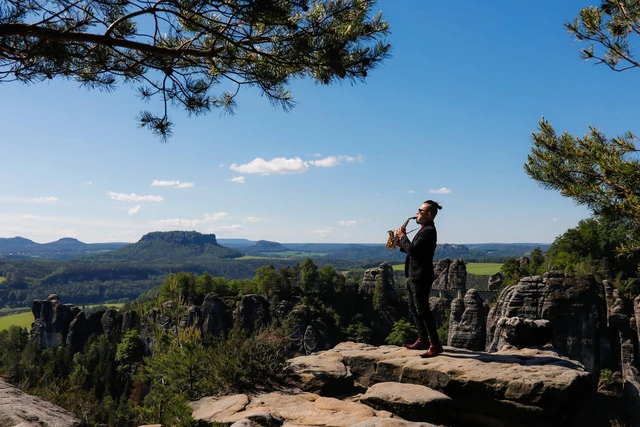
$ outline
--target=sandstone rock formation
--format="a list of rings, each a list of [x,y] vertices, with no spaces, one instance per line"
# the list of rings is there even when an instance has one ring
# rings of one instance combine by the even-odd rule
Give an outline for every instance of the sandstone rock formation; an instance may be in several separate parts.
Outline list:
[[[269,309],[269,303],[264,296],[255,294],[251,294],[242,296],[237,310],[235,314],[237,325],[251,333],[269,325],[271,320]]]
[[[433,290],[454,292],[459,291],[464,292],[466,289],[466,283],[467,275],[466,266],[463,259],[458,259],[454,260],[448,259],[439,259],[434,265],[435,279],[432,288]]]
[[[0,379],[0,425],[4,427],[16,426],[17,427],[40,427],[44,426],[53,427],[73,427],[82,425],[81,421],[65,410],[53,404],[38,397],[29,395],[14,387]]]
[[[496,353],[477,352],[446,347],[442,355],[429,359],[421,359],[418,352],[395,346],[376,347],[364,344],[345,342],[337,345],[334,349],[307,356],[297,357],[289,361],[290,373],[301,389],[320,391],[333,389],[329,384],[333,381],[344,383],[351,377],[356,385],[366,387],[388,382],[415,384],[435,390],[453,399],[453,424],[477,425],[530,426],[564,426],[579,406],[591,393],[591,376],[579,362],[568,359],[555,352],[530,349],[505,349]]]
[[[206,295],[199,314],[201,315],[199,323],[201,330],[204,334],[210,334],[216,336],[225,336],[230,329],[232,324],[232,320],[227,307],[223,300],[213,293],[210,293]]]
[[[230,424],[234,426],[299,426],[372,427],[376,426],[385,427],[435,427],[434,425],[422,422],[411,422],[393,417],[391,413],[377,410],[358,402],[344,401],[335,398],[318,396],[317,394],[291,391],[264,393],[256,395],[238,394],[220,398],[208,397],[191,403],[194,420]]]
[[[488,290],[493,291],[498,291],[500,290],[505,278],[502,274],[498,272],[490,276],[488,280]]]
[[[69,304],[62,304],[58,296],[52,293],[46,300],[34,300],[32,304],[32,312],[35,319],[31,327],[31,334],[32,340],[39,342],[42,348],[51,348],[59,344],[57,341],[57,334],[61,334],[63,341],[66,341],[70,323],[76,314],[80,312],[79,308]]]
[[[386,262],[382,262],[379,267],[365,270],[362,281],[359,288],[360,293],[371,295],[374,291],[377,278],[382,278],[384,288],[390,292],[395,291],[395,286],[394,271],[392,265]]]
[[[453,400],[443,393],[418,384],[408,384],[396,382],[381,382],[373,385],[367,389],[366,393],[359,398],[360,402],[375,409],[388,411],[405,419],[413,421],[427,421],[437,423],[446,423],[451,420],[453,413]]]
[[[486,317],[484,301],[478,292],[474,289],[469,289],[463,298],[455,298],[451,304],[451,308],[448,339],[448,345],[453,347],[479,351],[484,351],[486,338]]]
[[[538,276],[521,278],[518,283],[503,290],[489,314],[487,321],[487,351],[492,352],[498,351],[505,344],[509,342],[505,337],[504,327],[512,327],[517,330],[541,334],[530,337],[534,342],[526,338],[526,333],[521,337],[522,345],[543,345],[550,328],[552,332],[551,341],[553,348],[573,359],[581,362],[590,373],[598,372],[600,347],[599,340],[600,332],[599,325],[606,324],[604,302],[598,297],[598,287],[593,281],[566,277],[560,272],[551,272],[542,277]],[[550,327],[545,323],[537,320],[545,320],[550,322]],[[508,319],[521,318],[523,322]],[[535,321],[528,323],[524,320]]]

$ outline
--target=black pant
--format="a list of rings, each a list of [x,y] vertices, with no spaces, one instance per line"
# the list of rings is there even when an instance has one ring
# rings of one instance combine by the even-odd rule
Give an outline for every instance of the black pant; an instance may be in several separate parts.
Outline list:
[[[437,346],[441,345],[438,337],[437,330],[434,318],[430,308],[429,302],[430,292],[433,281],[429,281],[420,283],[415,283],[409,279],[407,283],[408,292],[409,310],[414,320],[414,322],[419,334],[429,339],[431,343]]]

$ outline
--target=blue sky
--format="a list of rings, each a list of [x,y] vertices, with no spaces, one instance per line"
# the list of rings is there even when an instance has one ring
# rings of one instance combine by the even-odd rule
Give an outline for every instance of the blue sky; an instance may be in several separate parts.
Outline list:
[[[3,160],[0,170],[0,237],[22,236],[41,243],[71,236],[88,243],[114,241],[134,242],[150,231],[189,230],[216,234],[218,238],[266,239],[281,242],[320,242],[385,243],[388,229],[395,229],[427,199],[435,199],[444,207],[436,221],[441,243],[524,242],[548,243],[590,213],[554,191],[541,189],[523,170],[537,122],[544,115],[558,130],[582,135],[594,124],[611,137],[633,129],[639,113],[634,97],[638,84],[633,72],[617,73],[578,58],[580,46],[565,32],[563,24],[577,15],[580,8],[596,2],[569,0],[436,2],[432,1],[381,0],[377,6],[391,26],[392,57],[371,73],[366,83],[321,86],[309,81],[297,81],[290,87],[297,105],[289,114],[273,107],[253,89],[241,91],[236,116],[219,116],[217,112],[193,119],[178,110],[170,113],[177,126],[169,143],[163,144],[148,131],[137,128],[135,118],[140,110],[160,108],[140,101],[132,89],[124,85],[112,93],[85,90],[73,81],[56,80],[32,85],[0,84],[0,152]]]

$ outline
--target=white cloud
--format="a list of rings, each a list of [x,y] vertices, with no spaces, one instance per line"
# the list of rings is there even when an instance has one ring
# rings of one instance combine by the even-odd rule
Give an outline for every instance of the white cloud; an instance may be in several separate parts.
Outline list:
[[[428,192],[432,194],[451,194],[452,192],[452,190],[445,187],[443,187],[439,189],[430,189]]]
[[[558,218],[553,218],[552,220],[553,222],[557,222],[558,220]]]
[[[317,235],[321,237],[325,237],[329,235],[333,230],[333,228],[331,227],[327,227],[327,228],[315,230],[311,230],[310,233],[313,234]]]
[[[92,185],[92,181],[89,181],[84,184],[88,185]]]
[[[210,214],[205,214],[202,219],[181,219],[183,218],[166,219],[154,221],[152,223],[155,227],[162,228],[196,228],[202,225],[213,222],[218,221],[227,217],[229,215],[225,212],[220,212],[216,213]]]
[[[39,203],[48,203],[57,202],[59,198],[55,197],[35,197],[31,200],[34,202]]]
[[[22,215],[22,218],[29,219],[33,219],[38,218],[38,216],[30,214],[29,214]]]
[[[239,176],[235,177],[228,180],[232,182],[244,184],[245,182],[245,177],[243,176]]]
[[[339,163],[338,157],[332,156],[330,156],[323,159],[314,161],[309,161],[308,163],[314,166],[319,167],[333,167],[341,164]]]
[[[414,194],[415,191],[414,190],[410,190],[409,189],[408,194]]]
[[[188,188],[192,187],[195,185],[191,182],[182,182],[179,180],[154,180],[151,185],[154,186],[166,186],[179,189]]]
[[[337,223],[342,226],[347,226],[347,227],[356,225],[358,222],[359,221],[351,220],[342,220]]]
[[[341,164],[341,162],[361,162],[363,158],[362,154],[355,157],[349,156],[330,156],[323,158],[325,159],[311,161],[307,162],[310,164],[317,167],[332,167],[337,166]]]
[[[136,205],[136,206],[129,209],[128,212],[129,215],[133,215],[137,214],[140,210],[141,209],[141,205]]]
[[[288,174],[303,173],[307,171],[308,167],[307,163],[298,158],[293,158],[289,159],[283,158],[275,158],[269,161],[266,161],[261,158],[257,158],[246,164],[238,165],[234,163],[230,167],[231,170],[242,173],[257,173],[265,175],[274,174]]]
[[[265,175],[276,174],[290,174],[303,173],[307,172],[310,166],[321,167],[334,167],[339,165],[343,162],[360,162],[363,158],[362,154],[355,157],[351,156],[329,156],[318,160],[304,161],[298,157],[292,158],[277,158],[267,161],[259,157],[246,164],[232,164],[230,167],[231,170],[242,173],[254,174],[256,173]]]
[[[204,217],[204,222],[218,221],[219,220],[227,217],[229,215],[225,212],[220,212],[216,213],[210,214],[205,214]]]
[[[150,195],[146,196],[138,195],[134,193],[128,194],[120,193],[116,193],[111,191],[107,193],[111,199],[115,200],[131,202],[131,201],[138,202],[142,201],[151,202],[160,202],[164,200],[163,197]]]
[[[256,217],[248,217],[245,221],[245,222],[250,223],[254,223],[262,221],[262,218]]]

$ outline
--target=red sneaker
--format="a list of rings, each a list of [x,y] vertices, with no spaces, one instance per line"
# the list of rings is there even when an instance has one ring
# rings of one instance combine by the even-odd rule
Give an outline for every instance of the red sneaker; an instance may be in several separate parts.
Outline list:
[[[420,356],[422,358],[429,358],[437,356],[439,354],[443,353],[444,349],[441,345],[437,346],[437,347],[432,344],[429,347],[428,351]]]

